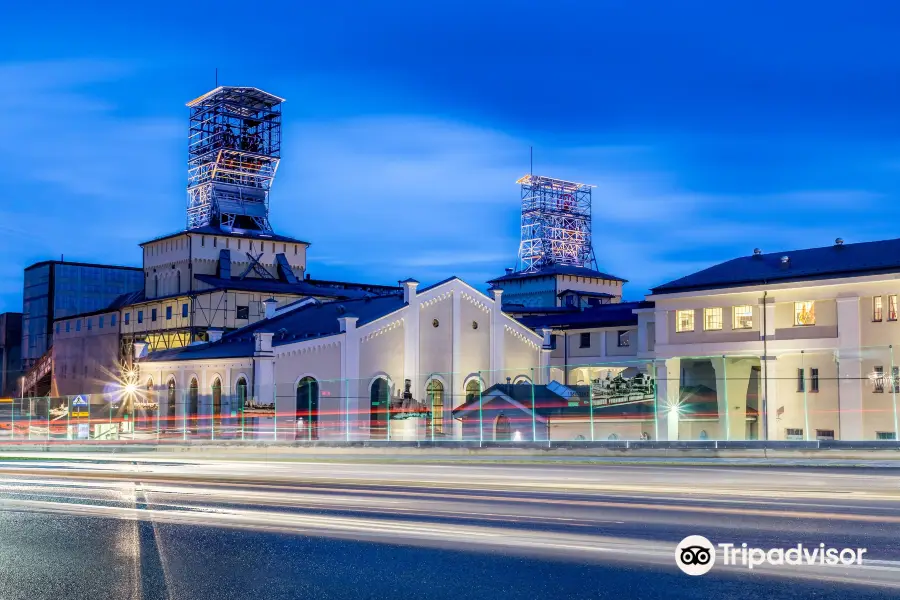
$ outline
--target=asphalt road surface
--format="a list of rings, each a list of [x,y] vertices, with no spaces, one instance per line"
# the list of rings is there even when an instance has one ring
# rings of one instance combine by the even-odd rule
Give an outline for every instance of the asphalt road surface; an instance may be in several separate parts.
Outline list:
[[[485,464],[370,461],[265,462],[185,459],[63,460],[52,458],[37,460],[0,460],[0,599],[81,598],[153,599],[308,598],[324,599],[459,598],[727,598],[898,598],[900,592],[900,474],[896,469],[817,469],[561,464]],[[847,566],[725,566],[719,558],[709,574],[693,578],[675,567],[675,545],[687,535],[703,535],[714,542],[765,548],[815,547],[866,548],[863,564]]]

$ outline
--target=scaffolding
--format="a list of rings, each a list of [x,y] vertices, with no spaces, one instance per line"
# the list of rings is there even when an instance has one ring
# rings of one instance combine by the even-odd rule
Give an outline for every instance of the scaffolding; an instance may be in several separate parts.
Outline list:
[[[281,129],[281,99],[256,88],[220,86],[186,105],[190,108],[189,169],[187,227],[191,229],[209,225],[219,227],[227,231],[240,230],[271,232],[269,217],[269,194],[280,159]]]
[[[519,251],[519,273],[534,273],[552,265],[565,265],[596,268],[591,236],[591,190],[593,186],[541,176],[525,175],[516,182],[521,185],[522,214],[521,221],[521,239]]]

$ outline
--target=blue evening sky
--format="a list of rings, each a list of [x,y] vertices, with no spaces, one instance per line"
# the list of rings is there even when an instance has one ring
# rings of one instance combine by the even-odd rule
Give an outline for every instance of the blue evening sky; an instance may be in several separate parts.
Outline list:
[[[0,18],[0,311],[21,309],[22,268],[50,258],[140,265],[139,242],[184,227],[187,102],[213,87],[216,66],[221,84],[256,86],[286,98],[283,159],[270,200],[276,231],[311,241],[309,273],[314,277],[391,283],[410,276],[427,283],[455,274],[478,286],[516,262],[520,194],[514,181],[528,170],[529,145],[534,147],[536,173],[594,184],[594,244],[600,268],[630,280],[627,296],[639,299],[649,287],[723,260],[752,253],[830,244],[839,235],[849,242],[900,237],[896,207],[900,178],[900,4],[887,1],[819,2],[605,1],[379,1],[338,2],[11,3]]]

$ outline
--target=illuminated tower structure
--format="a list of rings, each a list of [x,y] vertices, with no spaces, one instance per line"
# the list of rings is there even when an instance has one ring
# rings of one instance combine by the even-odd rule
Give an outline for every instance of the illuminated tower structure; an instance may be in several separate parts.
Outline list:
[[[186,104],[190,109],[189,168],[187,226],[188,230],[210,226],[226,231],[254,231],[270,233],[272,229],[269,219],[269,193],[280,161],[281,131],[281,106],[283,99],[253,87],[227,87],[221,86]]]
[[[591,186],[542,176],[526,175],[516,182],[521,185],[521,238],[519,252],[519,273],[535,273],[553,265],[563,265],[595,269],[596,265],[591,236]]]

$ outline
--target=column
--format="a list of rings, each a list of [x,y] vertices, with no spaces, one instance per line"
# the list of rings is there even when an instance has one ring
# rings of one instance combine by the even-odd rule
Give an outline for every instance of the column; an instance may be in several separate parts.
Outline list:
[[[654,311],[655,315],[654,323],[655,329],[655,345],[667,345],[669,341],[668,321],[667,317],[668,311],[660,309]]]
[[[543,328],[537,331],[543,336],[542,347],[539,356],[539,367],[536,371],[536,378],[534,383],[545,385],[551,381],[550,370],[552,334],[551,330],[547,328]]]
[[[404,300],[407,305],[404,315],[404,378],[411,380],[411,388],[417,395],[420,389],[419,384],[420,379],[419,368],[419,339],[420,305],[416,289],[420,282],[413,279],[408,279],[402,282],[404,289]],[[398,382],[399,389],[403,391],[403,382]]]
[[[840,436],[842,440],[863,440],[863,403],[862,396],[863,380],[860,342],[859,297],[837,298],[838,345],[839,377]]]
[[[747,424],[746,418],[747,394],[751,372],[755,359],[743,358],[731,358],[721,357],[712,361],[716,376],[716,388],[719,422],[719,439],[732,440],[745,440]]]
[[[268,424],[262,425],[262,418],[259,429],[254,435],[262,434],[265,439],[277,438],[277,430],[279,410],[285,408],[279,406],[275,394],[275,370],[274,365],[275,361],[272,343],[274,334],[270,332],[254,332],[253,376],[252,391],[253,396],[259,404],[265,404],[274,403],[275,413],[272,424],[272,438],[267,431]]]
[[[504,318],[502,312],[502,297],[503,290],[498,288],[492,288],[490,292],[493,299],[490,318],[491,324],[491,350],[490,373],[485,384],[489,387],[494,384],[505,383],[505,373],[503,372],[505,361],[504,343],[505,339],[504,326]]]
[[[451,299],[452,307],[451,374],[449,378],[450,390],[448,390],[450,401],[444,403],[444,423],[452,422],[452,437],[457,440],[462,439],[462,422],[452,418],[452,409],[462,404],[465,400],[464,385],[463,381],[465,374],[461,372],[461,329],[462,325],[461,306],[461,295],[459,290],[453,290]]]
[[[368,438],[368,431],[364,437],[359,425],[362,420],[368,423],[368,409],[362,414],[361,405],[368,407],[368,389],[360,385],[359,376],[359,364],[360,344],[359,335],[356,328],[358,317],[348,314],[338,318],[340,330],[343,334],[342,351],[341,357],[342,367],[341,377],[344,397],[341,410],[342,420],[345,430],[346,440]]]
[[[678,427],[679,413],[677,407],[680,391],[680,378],[678,372],[680,365],[680,359],[670,359],[656,363],[657,415],[657,433],[659,440],[678,441]]]
[[[777,412],[779,405],[777,392],[780,373],[778,362],[773,355],[762,359],[761,386],[764,395],[760,407],[760,416],[761,422],[759,423],[760,439],[777,440],[781,438],[777,418]]]

